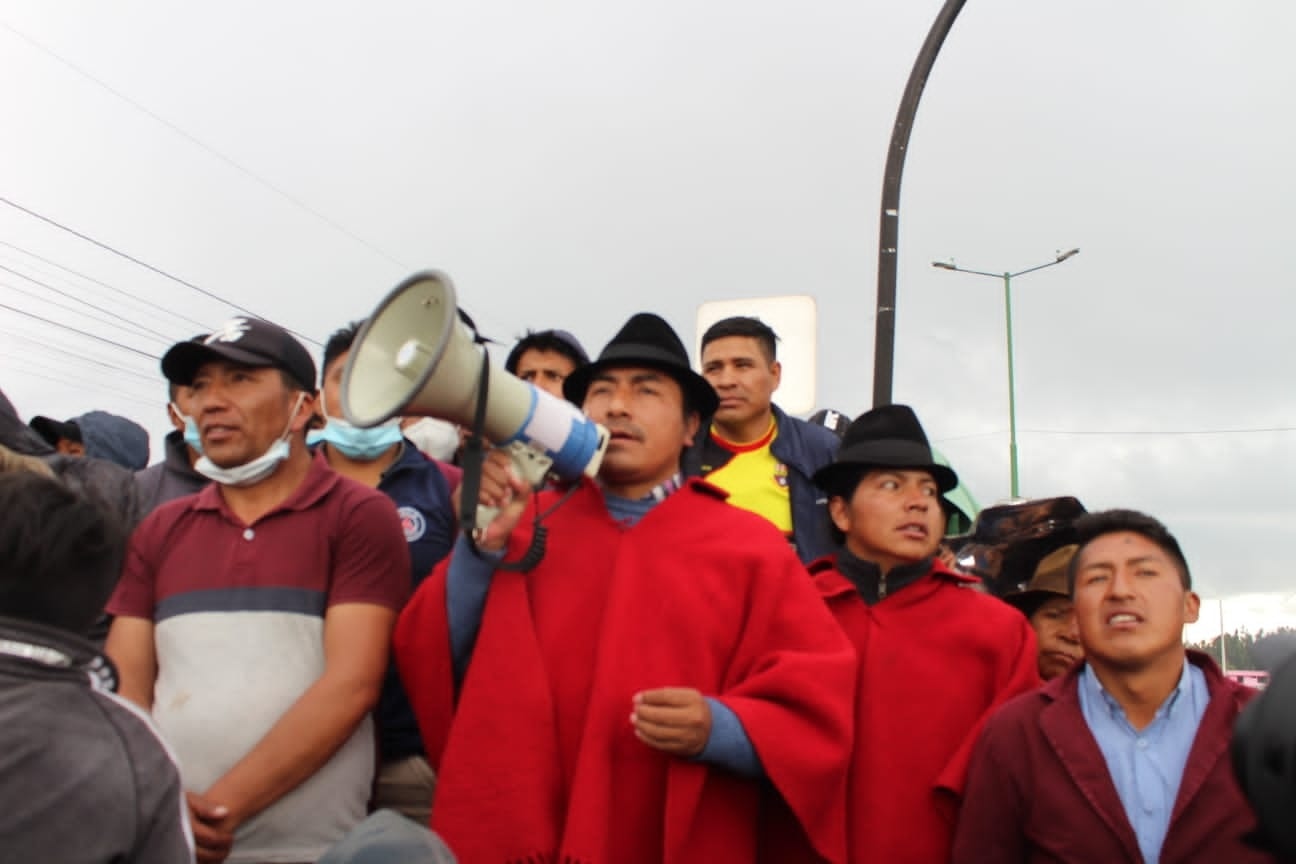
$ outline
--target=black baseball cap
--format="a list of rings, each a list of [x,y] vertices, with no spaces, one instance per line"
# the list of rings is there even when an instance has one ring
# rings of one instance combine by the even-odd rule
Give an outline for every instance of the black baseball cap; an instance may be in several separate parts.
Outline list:
[[[68,440],[78,443],[83,443],[83,437],[80,429],[75,420],[61,421],[45,416],[37,416],[32,418],[28,425],[34,431],[47,443],[53,446],[60,440]]]
[[[270,322],[252,317],[234,317],[212,333],[173,345],[162,358],[161,365],[164,376],[173,384],[189,386],[203,363],[221,360],[250,367],[273,367],[284,371],[305,391],[315,390],[316,369],[313,359],[303,345],[283,328]]]

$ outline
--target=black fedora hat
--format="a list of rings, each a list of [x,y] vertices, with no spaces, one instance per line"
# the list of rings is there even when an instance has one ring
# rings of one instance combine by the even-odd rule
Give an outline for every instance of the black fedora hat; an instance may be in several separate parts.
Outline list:
[[[924,431],[912,409],[904,405],[884,405],[866,412],[852,422],[846,431],[835,461],[816,472],[813,478],[815,484],[830,494],[848,495],[851,490],[842,488],[850,479],[858,479],[860,468],[888,468],[924,470],[931,473],[942,493],[948,492],[958,485],[957,475],[952,469],[936,462]]]
[[[651,313],[638,313],[633,315],[602,351],[594,362],[578,369],[564,380],[564,396],[577,405],[583,404],[588,387],[596,374],[610,367],[641,366],[656,369],[670,375],[682,388],[687,406],[705,416],[712,415],[718,404],[718,397],[709,382],[691,369],[685,348],[677,334],[663,318]]]

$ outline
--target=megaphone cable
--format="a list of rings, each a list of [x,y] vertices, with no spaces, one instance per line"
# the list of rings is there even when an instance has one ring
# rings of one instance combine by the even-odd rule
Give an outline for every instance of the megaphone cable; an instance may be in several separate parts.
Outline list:
[[[476,522],[485,449],[485,443],[483,435],[489,386],[490,361],[484,348],[478,395],[470,436],[465,444],[463,463],[464,474],[462,483],[460,523],[468,544],[475,554],[480,552],[476,536]],[[529,572],[544,558],[548,529],[541,523],[545,517],[568,499],[578,486],[574,485],[554,506],[534,517],[532,539],[527,549],[520,559],[511,562],[502,560],[496,563],[496,569],[514,572]],[[461,312],[461,317],[472,331],[475,344],[484,344],[487,340],[479,334],[472,322]]]

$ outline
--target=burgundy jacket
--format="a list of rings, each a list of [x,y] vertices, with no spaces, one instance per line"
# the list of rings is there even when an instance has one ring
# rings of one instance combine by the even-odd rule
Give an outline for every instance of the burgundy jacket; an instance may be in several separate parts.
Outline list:
[[[974,754],[955,840],[953,864],[1006,864],[1010,862],[1128,862],[1143,863],[1138,843],[1099,748],[1083,717],[1078,692],[1079,664],[1067,674],[1006,704],[989,722]],[[1210,698],[1185,767],[1159,862],[1211,862],[1250,864],[1277,860],[1244,844],[1242,838],[1255,828],[1256,819],[1234,778],[1228,750],[1233,724],[1242,707],[1255,692],[1226,679],[1208,655],[1189,650],[1187,659],[1204,671]]]

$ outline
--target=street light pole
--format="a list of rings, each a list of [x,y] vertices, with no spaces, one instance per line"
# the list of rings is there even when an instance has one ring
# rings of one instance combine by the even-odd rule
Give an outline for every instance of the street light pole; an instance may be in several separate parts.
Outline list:
[[[1010,438],[1009,442],[1010,458],[1010,497],[1014,499],[1019,498],[1019,483],[1015,393],[1015,370],[1012,325],[1011,280],[1016,277],[1059,264],[1079,253],[1078,247],[1068,251],[1058,253],[1055,260],[1019,271],[998,273],[961,268],[950,262],[932,262],[932,266],[941,269],[1002,279],[1004,288],[1004,300],[1006,325]]]

